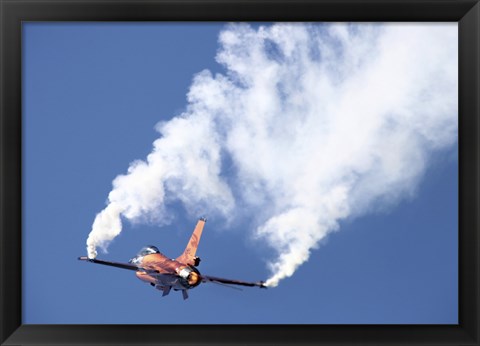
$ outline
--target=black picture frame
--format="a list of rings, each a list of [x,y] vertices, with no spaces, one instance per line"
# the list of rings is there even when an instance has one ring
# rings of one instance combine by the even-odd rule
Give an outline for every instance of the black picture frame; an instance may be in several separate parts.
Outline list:
[[[1,30],[1,47],[0,182],[0,256],[1,260],[0,283],[1,294],[0,339],[2,345],[52,345],[56,344],[173,345],[281,345],[316,344],[419,344],[479,345],[479,208],[479,67],[480,4],[475,0],[373,1],[338,0],[334,1],[310,0],[136,0],[0,0]],[[204,325],[22,325],[22,177],[21,24],[26,21],[425,21],[450,21],[459,23],[459,325]],[[51,266],[46,262],[45,270]]]

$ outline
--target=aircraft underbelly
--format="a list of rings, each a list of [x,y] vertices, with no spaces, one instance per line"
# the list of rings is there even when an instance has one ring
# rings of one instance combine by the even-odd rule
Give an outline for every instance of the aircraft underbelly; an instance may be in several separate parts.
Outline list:
[[[154,279],[156,280],[156,284],[162,286],[170,286],[175,289],[185,289],[185,288],[178,277],[178,276],[171,275],[165,274],[156,274]]]
[[[156,285],[166,287],[164,286],[169,286],[175,289],[184,289],[186,288],[182,283],[181,279],[177,275],[167,274],[150,274],[143,272],[137,272],[136,274],[139,279],[146,282],[155,284]]]

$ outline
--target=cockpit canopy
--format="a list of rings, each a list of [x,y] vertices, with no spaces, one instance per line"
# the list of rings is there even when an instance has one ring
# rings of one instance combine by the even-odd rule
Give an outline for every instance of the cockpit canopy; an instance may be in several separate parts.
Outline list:
[[[152,254],[160,253],[160,252],[156,246],[149,245],[142,248],[138,254],[140,256],[144,256]]]

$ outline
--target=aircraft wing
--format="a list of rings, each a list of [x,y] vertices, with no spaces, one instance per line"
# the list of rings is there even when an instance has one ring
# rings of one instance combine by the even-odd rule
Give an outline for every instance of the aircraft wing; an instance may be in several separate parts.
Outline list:
[[[126,263],[113,262],[109,261],[99,260],[95,259],[91,259],[85,256],[83,256],[78,258],[78,260],[82,260],[90,262],[104,265],[111,266],[124,269],[137,271],[142,269],[134,265]]]
[[[257,286],[255,287],[267,288],[267,287],[263,281],[255,282],[244,282],[244,281],[228,279],[210,276],[204,275],[202,275],[202,282],[210,282],[226,284],[237,285],[253,287]]]

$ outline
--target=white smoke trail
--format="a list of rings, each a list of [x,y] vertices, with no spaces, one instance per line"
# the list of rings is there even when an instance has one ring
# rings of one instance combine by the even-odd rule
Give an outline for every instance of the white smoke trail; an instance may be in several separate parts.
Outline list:
[[[89,257],[95,257],[97,246],[105,248],[121,230],[121,216],[131,220],[165,217],[165,206],[170,200],[179,199],[191,213],[216,213],[225,217],[239,204],[258,222],[254,235],[277,251],[277,257],[270,262],[272,275],[267,283],[275,287],[280,280],[293,274],[298,266],[308,260],[311,251],[328,233],[337,229],[339,220],[368,213],[379,203],[390,205],[413,193],[427,166],[432,153],[452,146],[457,141],[457,24],[391,24],[387,25],[349,24],[277,24],[256,29],[244,24],[228,26],[219,36],[220,49],[216,59],[228,70],[225,75],[203,71],[196,76],[188,94],[188,108],[182,115],[156,127],[161,134],[147,160],[132,163],[127,174],[115,178],[107,207],[97,215],[87,242]],[[232,163],[225,168],[226,157]]]

